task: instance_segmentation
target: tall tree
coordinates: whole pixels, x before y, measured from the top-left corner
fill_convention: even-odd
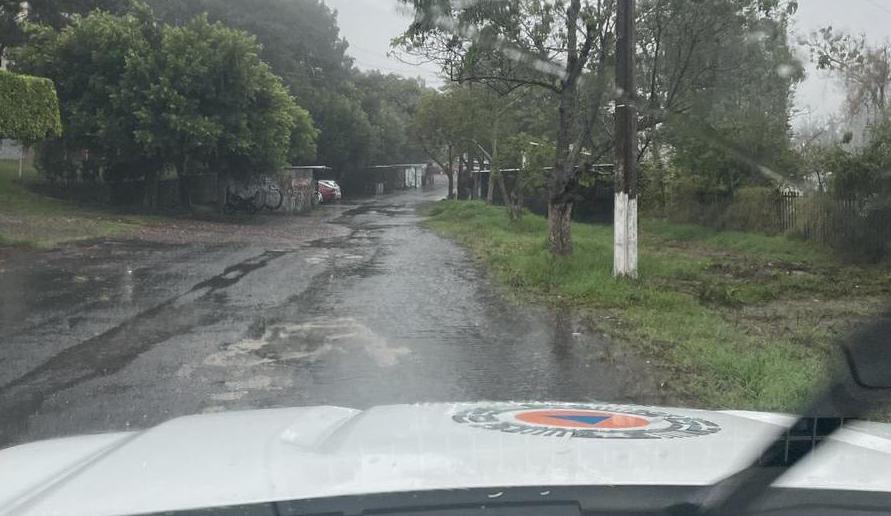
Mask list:
[[[887,117],[891,98],[891,42],[874,45],[868,44],[864,35],[855,36],[844,32],[837,32],[831,27],[826,27],[812,34],[806,42],[810,50],[812,58],[819,69],[829,71],[842,81],[847,94],[846,113],[850,120],[862,116],[867,125],[878,125]]]
[[[479,146],[488,145],[488,132],[491,121],[484,91],[465,87],[451,87],[442,93],[429,93],[421,99],[412,124],[412,132],[426,154],[444,170],[448,170],[449,182],[449,197],[453,198],[458,196],[454,183],[453,171],[457,160],[462,160],[464,156],[479,153]],[[463,181],[464,177],[459,177],[459,184]],[[459,170],[464,171],[463,165]]]
[[[599,77],[605,74],[612,41],[613,7],[610,2],[567,1],[513,0],[502,2],[460,2],[448,0],[402,0],[415,7],[417,18],[398,42],[408,51],[420,53],[439,64],[446,75],[454,82],[480,82],[502,93],[526,86],[535,86],[552,92],[558,99],[554,165],[548,181],[549,198],[548,209],[549,228],[548,239],[551,252],[558,256],[572,253],[571,228],[572,208],[578,182],[578,166],[580,153],[591,123],[579,115],[581,78],[587,68]]]
[[[7,48],[20,44],[23,40],[24,34],[21,24],[24,19],[25,15],[22,9],[22,3],[18,0],[0,0],[0,59],[4,58],[6,53]]]
[[[433,159],[447,175],[448,181],[448,198],[455,198],[454,171],[454,162],[456,149],[461,138],[460,131],[455,126],[453,116],[455,112],[450,106],[446,95],[434,92],[430,92],[420,99],[419,104],[412,121],[412,131],[426,155]]]
[[[156,181],[166,166],[175,169],[180,178],[184,200],[188,201],[188,175],[195,171],[248,175],[276,169],[295,153],[311,159],[316,135],[307,111],[298,107],[279,79],[259,57],[259,46],[252,36],[200,17],[180,27],[157,24],[146,7],[123,17],[101,12],[73,19],[71,25],[58,32],[44,26],[35,33],[30,44],[17,53],[15,63],[20,68],[52,78],[58,85],[65,135],[60,143],[62,156],[89,155],[91,161],[97,161],[106,178],[146,178],[146,204],[154,206]]]
[[[231,175],[245,175],[273,171],[287,163],[297,118],[309,119],[309,115],[296,105],[281,82],[259,58],[259,46],[253,36],[217,23],[211,24],[203,15],[180,27],[166,26],[162,28],[158,50],[129,57],[123,90],[129,93],[127,99],[137,120],[134,136],[147,154],[171,165],[180,179],[184,203],[188,205],[188,177],[195,169],[202,170],[210,166]]]
[[[114,13],[124,13],[133,6],[133,0],[30,0],[26,2],[19,0],[0,0],[0,56],[3,56],[6,49],[24,43],[26,36],[23,25],[26,22],[45,25],[58,30],[68,25],[72,19],[74,15],[84,15],[94,10],[99,9]]]
[[[614,58],[614,2],[589,0],[576,1],[510,0],[502,2],[463,2],[444,0],[402,0],[416,7],[416,20],[396,43],[409,52],[418,53],[439,64],[452,82],[481,82],[502,93],[527,85],[553,96],[556,109],[555,165],[549,181],[550,248],[556,255],[569,252],[569,217],[579,175],[580,155],[597,162],[612,149],[611,64]],[[655,139],[660,146],[712,141],[712,151],[748,171],[765,169],[739,159],[756,146],[728,147],[740,131],[776,145],[761,152],[760,157],[788,144],[788,120],[791,86],[802,74],[787,44],[787,24],[797,8],[795,0],[641,0],[637,15],[639,32],[637,47],[639,128],[643,132],[638,157],[644,157]],[[702,127],[704,132],[685,141],[677,134]],[[729,122],[743,114],[747,123],[734,127]]]
[[[416,138],[409,129],[422,97],[429,91],[424,84],[415,79],[408,79],[395,75],[386,75],[373,71],[365,73],[356,73],[354,80],[363,111],[367,114],[372,128],[371,150],[368,158],[370,162],[378,164],[416,162],[428,159]]]
[[[650,145],[654,139],[671,146],[674,164],[694,181],[703,192],[731,194],[739,187],[748,184],[767,184],[796,173],[791,148],[790,118],[793,86],[803,78],[803,69],[788,43],[788,25],[798,6],[793,2],[729,2],[725,0],[709,0],[700,8],[677,13],[681,16],[660,20],[652,13],[646,22],[650,32],[657,31],[662,22],[661,53],[647,57],[649,73],[646,94],[644,146]],[[700,41],[693,51],[687,51],[696,39]],[[688,72],[679,79],[679,71],[686,68]]]
[[[375,132],[360,102],[361,92],[355,87],[353,61],[346,53],[348,45],[339,32],[336,15],[322,0],[149,0],[157,15],[170,24],[183,25],[204,12],[212,23],[218,21],[255,35],[261,46],[260,56],[284,82],[299,104],[306,107],[320,131],[316,163],[330,166],[342,173],[363,167],[372,159],[370,155],[377,148],[373,141]]]
[[[121,83],[127,69],[127,61],[129,57],[150,52],[153,41],[157,41],[159,34],[149,14],[145,10],[121,17],[102,12],[85,17],[74,17],[71,25],[59,31],[46,26],[36,26],[29,37],[29,44],[18,49],[14,56],[15,67],[23,72],[50,78],[56,83],[61,109],[61,116],[64,132],[61,140],[45,144],[43,155],[75,156],[84,150],[89,152],[92,160],[97,161],[110,177],[141,175],[145,170],[159,165],[147,163],[134,137],[135,121],[132,112],[123,102],[126,93]],[[54,163],[48,168],[62,169],[67,168],[61,163]],[[57,152],[50,152],[47,147],[55,147]],[[55,170],[44,170],[51,174]]]

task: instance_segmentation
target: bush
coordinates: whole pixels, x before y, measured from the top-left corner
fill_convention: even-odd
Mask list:
[[[671,187],[669,205],[666,209],[666,214],[671,221],[676,222],[697,224],[715,227],[715,223],[720,217],[729,202],[729,196],[726,192],[704,188],[697,184],[693,179],[684,178],[679,180]]]
[[[36,148],[35,160],[34,165],[38,172],[51,184],[64,184],[69,185],[77,180],[78,174],[78,164],[73,160],[69,159],[63,142],[59,139],[50,139],[39,143]]]
[[[742,187],[732,194],[721,191],[712,191],[704,189],[690,182],[681,181],[672,188],[671,203],[667,210],[668,218],[674,222],[697,224],[720,230],[757,231],[771,234],[783,231],[778,209],[781,195],[775,188],[765,187]]]
[[[62,130],[57,95],[52,81],[42,78],[16,74],[0,69],[0,138],[11,138],[27,144],[31,144],[47,137],[60,135]]]
[[[736,192],[732,201],[727,207],[717,221],[718,229],[726,229],[748,231],[758,231],[768,233],[777,233],[783,230],[782,223],[778,214],[778,204],[781,200],[780,194],[775,188],[763,187],[743,187]]]

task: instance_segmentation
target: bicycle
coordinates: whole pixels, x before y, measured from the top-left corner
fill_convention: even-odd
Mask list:
[[[258,210],[258,204],[260,193],[259,191],[255,191],[254,195],[250,197],[243,197],[236,193],[232,192],[230,188],[227,188],[226,193],[226,197],[223,209],[224,213],[228,214],[232,214],[238,211],[245,211],[253,216]]]
[[[276,182],[267,176],[263,176],[261,179],[261,189],[263,192],[263,208],[273,212],[280,209],[284,201],[284,195]],[[269,199],[275,199],[272,201]]]

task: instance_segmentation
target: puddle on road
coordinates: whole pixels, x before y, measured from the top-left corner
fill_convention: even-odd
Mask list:
[[[238,401],[247,396],[248,392],[244,391],[233,391],[227,392],[212,394],[210,397],[211,400],[219,402],[227,402]],[[220,407],[224,409],[226,407]]]
[[[410,353],[407,348],[393,345],[366,326],[351,318],[339,318],[322,317],[298,324],[278,324],[267,327],[259,338],[246,338],[206,357],[204,364],[221,367],[249,367],[262,364],[296,362],[313,362],[333,353],[344,354],[351,354],[357,351],[364,352],[378,367],[391,367],[396,365],[401,357]]]
[[[234,391],[259,390],[269,390],[273,385],[273,380],[270,376],[264,375],[253,375],[248,378],[230,381],[225,382],[226,387]]]
[[[368,215],[373,215],[380,214],[391,217],[413,213],[414,208],[399,204],[380,204],[377,202],[373,202],[358,206],[345,212],[340,218],[340,220],[348,220],[357,216]]]
[[[192,293],[203,291],[213,291],[225,289],[237,283],[254,271],[258,270],[265,267],[272,261],[295,251],[272,250],[268,250],[261,255],[238,263],[228,267],[220,274],[197,284],[189,291]]]

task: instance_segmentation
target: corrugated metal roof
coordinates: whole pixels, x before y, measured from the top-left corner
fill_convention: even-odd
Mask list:
[[[418,167],[425,167],[428,165],[425,163],[419,163],[421,164],[415,163],[417,164],[402,164],[380,165],[365,167],[368,169],[373,169],[394,168]]]

